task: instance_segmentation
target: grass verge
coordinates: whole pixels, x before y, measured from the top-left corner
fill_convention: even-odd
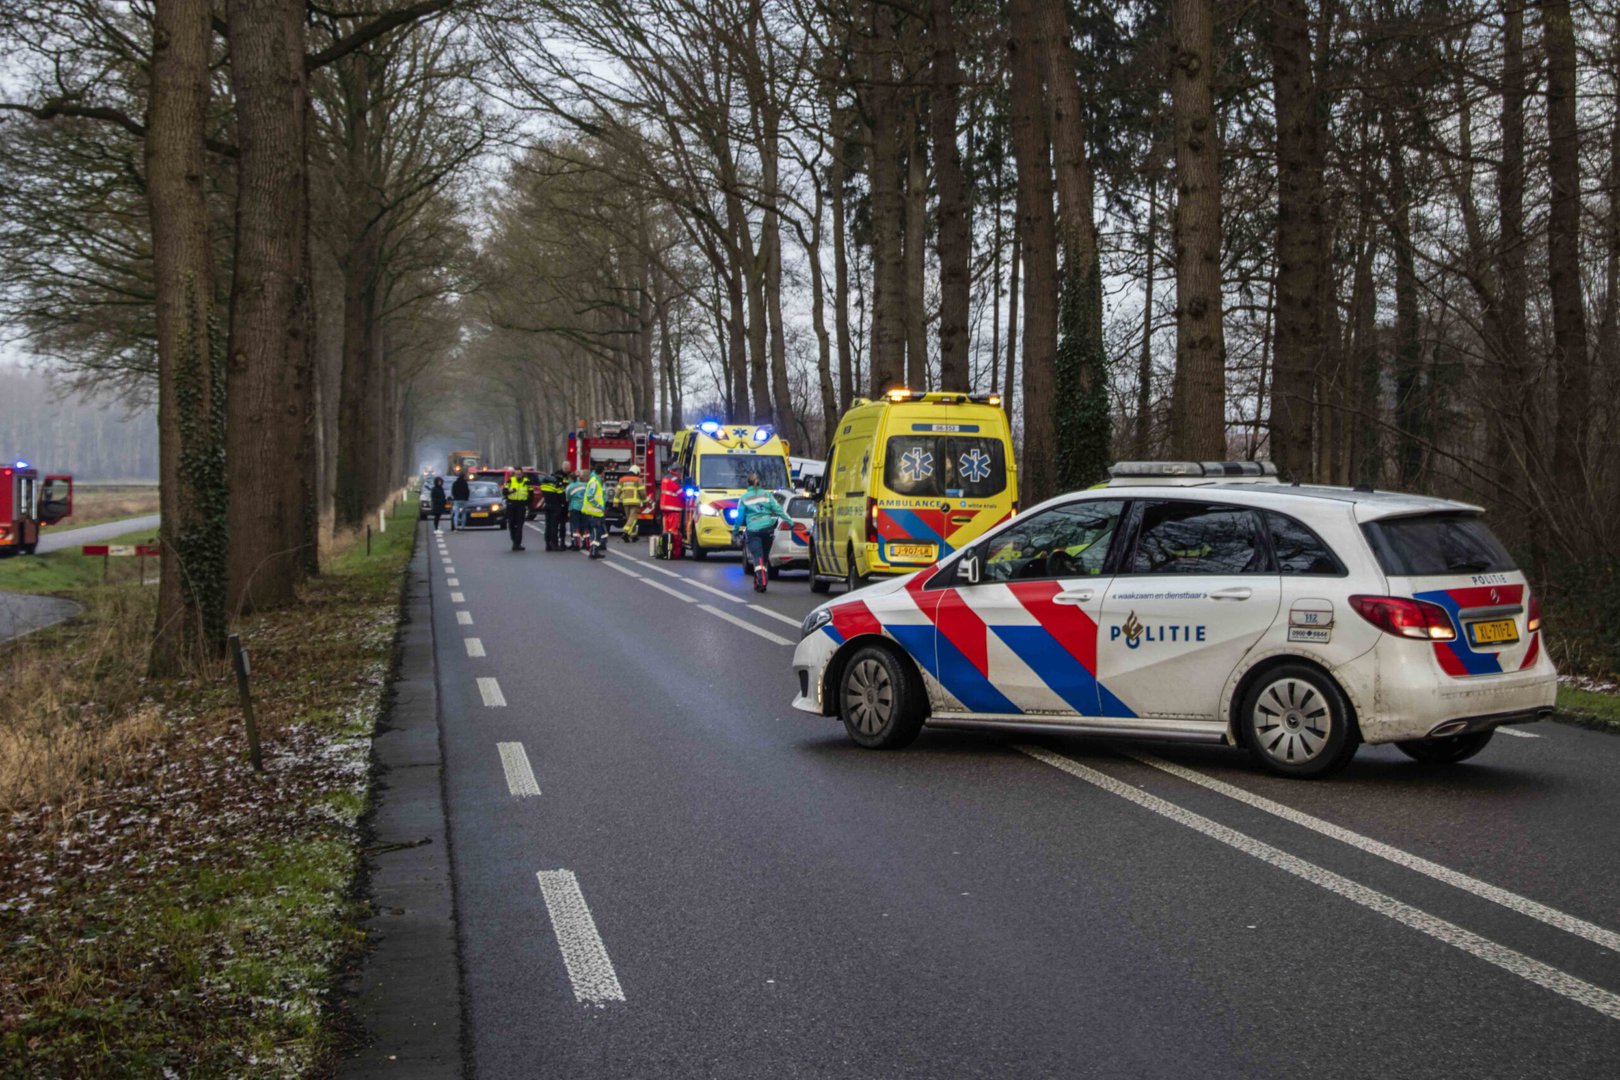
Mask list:
[[[155,485],[107,486],[81,486],[75,488],[73,516],[65,520],[60,527],[66,529],[88,526],[128,517],[159,513],[159,490]]]
[[[252,654],[255,704],[264,743],[266,772],[248,768],[235,689],[225,664],[202,678],[156,681],[145,676],[145,646],[154,612],[154,590],[126,584],[78,586],[65,592],[86,606],[86,615],[3,647],[11,675],[0,687],[0,1073],[6,1080],[159,1076],[284,1077],[319,1075],[330,1067],[337,1046],[329,1003],[337,975],[358,947],[359,822],[369,799],[369,747],[393,661],[402,572],[412,543],[415,506],[406,506],[373,541],[372,556],[351,543],[291,609],[249,617],[238,628]]]
[[[1555,718],[1562,721],[1584,727],[1620,734],[1620,695],[1589,691],[1561,684],[1558,689]]]
[[[120,585],[138,583],[143,573],[149,582],[154,581],[158,572],[158,559],[133,556],[110,557],[86,556],[80,553],[81,545],[75,544],[69,548],[0,560],[0,591],[32,593],[60,593],[97,587],[103,584]],[[95,542],[122,545],[155,544],[158,540],[155,528],[125,533],[115,538]]]

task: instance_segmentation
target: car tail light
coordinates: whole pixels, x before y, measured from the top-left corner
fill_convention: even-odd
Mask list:
[[[1349,602],[1356,612],[1367,621],[1385,632],[1400,637],[1433,641],[1448,641],[1456,639],[1456,630],[1447,611],[1438,605],[1409,598],[1366,595],[1352,595]]]
[[[879,542],[877,526],[878,514],[878,507],[876,497],[868,496],[866,500],[866,542],[875,544]]]
[[[1529,599],[1528,616],[1526,627],[1526,632],[1537,632],[1541,627],[1541,608],[1539,602],[1539,597],[1532,592]]]

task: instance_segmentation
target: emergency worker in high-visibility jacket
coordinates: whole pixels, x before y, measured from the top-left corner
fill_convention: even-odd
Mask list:
[[[585,534],[585,523],[582,509],[586,484],[584,476],[576,471],[565,489],[565,495],[569,512],[570,550],[578,550],[582,546]]]
[[[582,499],[582,512],[588,535],[589,558],[606,557],[605,541],[606,528],[605,524],[606,496],[600,464],[594,464],[591,473],[586,481]]]
[[[532,483],[524,473],[514,473],[507,480],[503,490],[506,500],[506,519],[509,531],[513,552],[525,550],[522,540],[523,532],[534,492]]]
[[[769,558],[778,524],[784,522],[791,526],[792,520],[782,507],[773,492],[762,487],[758,473],[751,473],[748,478],[749,486],[738,499],[735,526],[735,532],[739,533],[746,560],[752,567],[756,592],[764,592],[769,574]]]
[[[640,516],[645,497],[645,492],[639,467],[632,467],[629,473],[620,479],[617,491],[617,501],[624,514],[623,539],[627,542],[633,542],[638,538]]]
[[[560,551],[566,548],[567,499],[565,489],[565,480],[562,474],[545,477],[539,486],[545,518],[545,551]]]
[[[672,463],[660,485],[659,504],[664,542],[661,558],[680,559],[683,555],[682,516],[685,505],[684,480],[680,464]]]

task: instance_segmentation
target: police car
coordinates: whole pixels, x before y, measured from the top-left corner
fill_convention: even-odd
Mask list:
[[[924,726],[1066,733],[1241,745],[1273,772],[1296,777],[1322,776],[1347,763],[1360,743],[1392,743],[1420,762],[1458,762],[1481,751],[1498,726],[1538,721],[1552,712],[1557,675],[1542,642],[1539,603],[1476,506],[1441,499],[1363,489],[1280,484],[1270,463],[1135,462],[1115,465],[1107,485],[1054,498],[1009,521],[934,567],[849,593],[820,606],[805,619],[794,660],[800,710],[841,719],[851,740],[869,748],[903,747]]]

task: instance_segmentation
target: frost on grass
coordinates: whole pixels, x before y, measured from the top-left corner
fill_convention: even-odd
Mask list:
[[[192,682],[152,682],[100,644],[106,628],[80,623],[28,642],[62,685],[57,709],[39,728],[56,740],[79,733],[81,753],[42,792],[19,783],[0,804],[0,1078],[22,1061],[29,1077],[201,1075],[286,1078],[305,1075],[332,1052],[330,997],[335,972],[358,944],[353,886],[369,782],[369,739],[384,699],[398,617],[397,603],[335,577],[315,582],[297,609],[253,618],[240,628],[253,656],[255,703],[264,741],[264,775],[249,768],[233,682],[225,671]],[[140,736],[106,742],[105,731],[131,716],[143,717]],[[35,740],[30,752],[49,755],[51,744]]]

